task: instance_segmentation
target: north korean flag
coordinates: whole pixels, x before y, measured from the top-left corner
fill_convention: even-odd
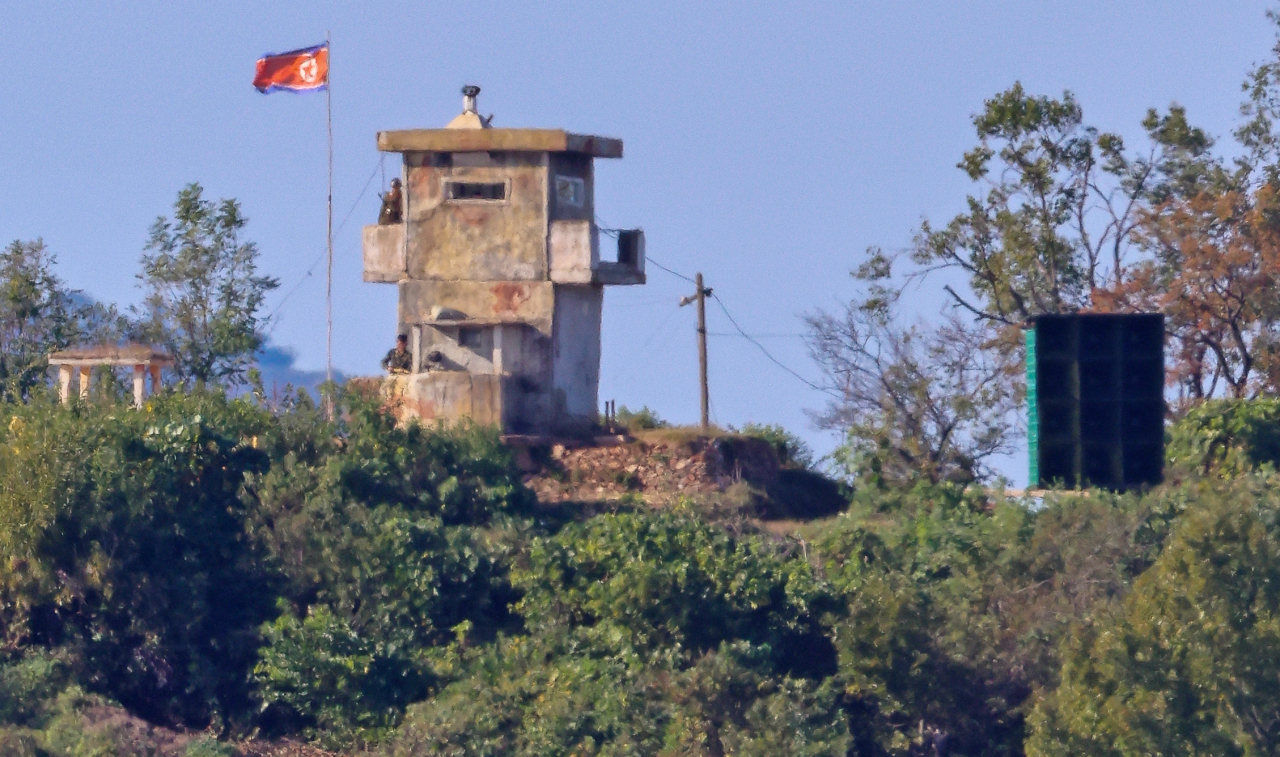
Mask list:
[[[268,54],[257,60],[253,85],[259,92],[266,94],[278,91],[300,92],[321,91],[326,89],[329,65],[329,51],[327,42],[312,47],[276,54]]]

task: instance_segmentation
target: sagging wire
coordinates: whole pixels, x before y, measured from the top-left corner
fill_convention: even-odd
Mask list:
[[[776,358],[756,339],[745,332],[733,317],[719,296],[713,293],[711,297],[718,305],[740,336],[746,339],[753,344],[773,363],[811,388],[840,400],[844,399],[841,395],[826,387],[816,384],[784,364]]]
[[[290,289],[267,317],[269,322],[274,320],[277,315],[288,301],[313,274],[316,268],[325,258],[327,250],[320,253],[305,273],[294,286]],[[378,175],[380,169],[383,165],[383,159],[380,155],[378,164],[374,168],[360,193],[343,219],[334,232],[335,237],[344,228],[365,195],[374,178]],[[268,338],[273,332],[276,324],[274,322],[267,333]]]

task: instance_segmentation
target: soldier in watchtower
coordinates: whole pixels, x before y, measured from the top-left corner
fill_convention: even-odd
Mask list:
[[[382,367],[392,374],[407,374],[412,372],[412,354],[408,348],[408,338],[406,334],[398,334],[396,344],[381,361]]]
[[[402,206],[403,200],[401,179],[395,178],[391,182],[389,191],[381,195],[382,205],[377,222],[381,225],[402,223]]]

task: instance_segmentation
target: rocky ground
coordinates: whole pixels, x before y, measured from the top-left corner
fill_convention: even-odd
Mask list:
[[[43,735],[21,729],[6,729],[0,732],[0,755],[7,757],[34,757],[46,753],[37,747],[44,740],[59,753],[121,757],[344,757],[307,744],[289,740],[263,740],[253,739],[235,743],[218,742],[212,733],[197,731],[180,731],[152,724],[130,714],[121,707],[104,704],[92,704],[77,709],[71,719],[61,715]]]
[[[763,440],[734,434],[704,435],[681,428],[637,432],[635,436],[604,437],[592,443],[552,443],[517,445],[520,464],[527,471],[525,481],[544,505],[580,503],[584,505],[639,504],[665,508],[683,499],[715,507],[737,509],[746,517],[764,520],[828,516],[846,504],[835,484],[811,471],[783,466],[771,445]]]

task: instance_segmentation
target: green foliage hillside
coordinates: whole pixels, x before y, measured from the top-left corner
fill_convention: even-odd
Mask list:
[[[1187,466],[1177,482],[1145,494],[1050,494],[1041,503],[947,483],[857,485],[845,513],[778,536],[738,520],[722,523],[692,500],[668,509],[573,514],[539,505],[522,483],[510,452],[485,428],[398,426],[376,403],[355,393],[342,396],[334,423],[303,394],[273,406],[259,399],[199,391],[158,395],[141,411],[108,400],[65,407],[44,396],[0,408],[0,748],[29,755],[143,754],[91,718],[116,704],[154,724],[221,735],[304,738],[333,749],[401,755],[707,755],[1272,754],[1279,693],[1275,686],[1276,483],[1264,462],[1223,471],[1222,464]],[[1175,438],[1218,426],[1203,418],[1175,428]],[[229,754],[232,746],[205,738],[189,748]],[[1245,445],[1233,431],[1213,449]],[[1267,438],[1265,417],[1245,437]]]

